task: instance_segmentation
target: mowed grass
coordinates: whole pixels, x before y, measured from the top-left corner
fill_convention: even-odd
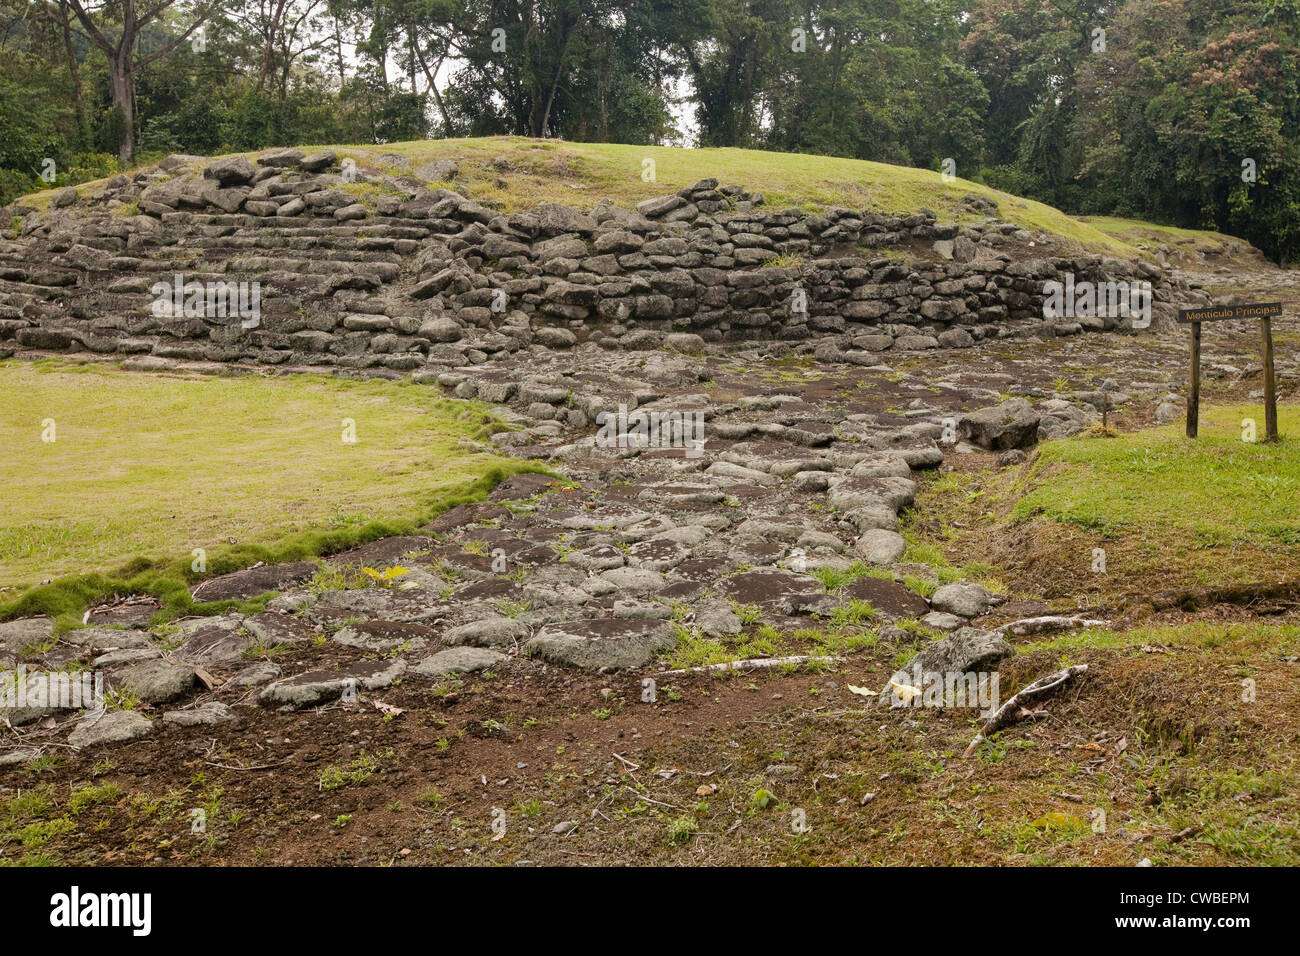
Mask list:
[[[1159,224],[1128,218],[1090,215],[1078,217],[1080,220],[1132,245],[1144,242],[1164,242],[1170,244],[1209,243],[1216,247],[1237,243],[1244,247],[1248,245],[1245,241],[1224,233],[1208,230],[1200,230]]]
[[[466,187],[471,197],[498,200],[508,212],[529,209],[544,201],[589,208],[604,198],[623,206],[678,190],[710,176],[763,194],[768,210],[796,207],[811,211],[837,206],[890,214],[911,214],[928,207],[942,219],[961,222],[983,218],[959,207],[963,197],[971,192],[997,201],[1001,219],[1060,237],[1077,250],[1129,258],[1143,256],[1134,244],[1052,207],[960,178],[946,183],[937,171],[853,159],[730,148],[687,148],[575,142],[499,135],[494,137],[410,141],[373,146],[346,145],[302,146],[304,150],[333,149],[356,160],[361,167],[383,168],[396,175],[410,174],[430,160],[455,159],[460,171],[454,183]],[[22,203],[44,209],[53,197],[52,189],[23,198]],[[101,187],[102,180],[77,187],[87,197]],[[372,193],[359,183],[353,190],[364,202]],[[508,166],[498,170],[492,161],[502,157]],[[644,178],[650,168],[654,178]]]
[[[59,576],[113,571],[124,565],[182,559],[188,567],[193,549],[206,549],[210,564],[234,548],[256,546],[274,549],[309,532],[346,543],[369,525],[419,521],[493,472],[502,474],[520,467],[480,444],[493,424],[484,406],[446,400],[424,386],[301,377],[214,377],[128,373],[109,366],[0,362],[0,544],[0,587],[19,588]],[[344,442],[345,419],[355,422],[356,443]],[[300,554],[314,549],[300,543],[290,550]]]
[[[1186,587],[1232,585],[1300,579],[1300,406],[1279,407],[1281,443],[1243,442],[1242,420],[1252,419],[1262,440],[1264,416],[1260,405],[1202,406],[1198,440],[1186,439],[1183,421],[1110,437],[1092,433],[1040,444],[1025,468],[956,470],[924,479],[916,507],[907,513],[902,532],[909,543],[908,559],[930,563],[943,575],[960,562],[963,576],[979,579],[995,568],[998,580],[985,585],[1022,597],[1062,602],[1067,610],[1085,600],[1102,606],[1123,596]]]
[[[1193,547],[1219,548],[1242,544],[1282,548],[1300,548],[1300,445],[1300,407],[1279,408],[1279,429],[1285,440],[1275,444],[1264,443],[1264,412],[1261,406],[1235,406],[1203,409],[1197,440],[1186,439],[1182,422],[1114,437],[1083,437],[1044,444],[1027,479],[1027,488],[1011,514],[1018,519],[1039,515],[1113,536],[1133,534],[1178,541]],[[1243,441],[1244,420],[1255,422],[1257,442]]]
[[[467,183],[472,195],[495,198],[511,211],[549,202],[586,206],[605,198],[624,206],[684,188],[707,177],[762,193],[768,209],[796,207],[812,211],[837,206],[894,214],[913,214],[920,208],[933,209],[939,217],[962,222],[982,218],[958,207],[962,198],[972,192],[998,201],[1000,217],[1031,230],[1051,233],[1092,251],[1135,258],[1141,254],[1134,247],[1055,208],[959,178],[947,183],[937,171],[853,159],[733,148],[687,148],[539,140],[519,136],[417,141],[365,148],[342,146],[330,147],[370,162],[385,153],[406,158],[412,170],[436,158],[455,159],[461,168],[457,181]],[[512,167],[504,173],[491,166],[496,157],[504,158]],[[647,161],[653,162],[653,181],[643,179]]]

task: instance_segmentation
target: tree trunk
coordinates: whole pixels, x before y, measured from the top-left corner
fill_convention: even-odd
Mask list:
[[[415,31],[414,26],[408,25],[407,30],[409,79],[410,79],[412,95],[418,94],[417,83],[417,76],[415,50]]]
[[[549,118],[556,95],[561,75],[561,68],[557,66],[557,71],[549,93],[541,119],[540,128],[536,135],[543,137],[547,136],[547,129],[549,122]],[[561,65],[563,61],[563,55],[561,55]]]
[[[336,48],[336,57],[341,91],[346,82],[345,65],[342,51],[341,36],[341,29],[338,19],[333,17],[334,29],[334,37]]]
[[[74,106],[78,135],[78,142],[83,145],[87,137],[87,127],[84,102],[79,69],[72,40],[70,23],[66,6],[59,4],[59,8],[65,51],[67,57],[74,97]]]
[[[429,84],[429,88],[444,122],[444,136],[448,137],[452,136],[452,122],[435,82],[436,72],[444,61],[440,58],[436,67],[431,71],[422,51],[417,46],[415,50],[421,67]]]
[[[110,60],[110,80],[113,105],[120,111],[122,122],[118,151],[119,159],[125,164],[130,162],[134,153],[135,122],[132,51],[129,45],[123,44],[115,57]]]
[[[257,86],[257,92],[263,92],[270,68],[276,36],[284,15],[287,0],[281,0],[276,6],[267,27],[267,32],[260,65]]]

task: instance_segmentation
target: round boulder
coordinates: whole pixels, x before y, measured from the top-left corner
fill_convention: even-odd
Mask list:
[[[991,603],[989,592],[980,585],[968,582],[959,582],[942,586],[935,591],[930,600],[931,606],[937,610],[943,611],[966,618],[972,618],[984,613]]]

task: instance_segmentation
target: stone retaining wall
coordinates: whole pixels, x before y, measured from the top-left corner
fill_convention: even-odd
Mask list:
[[[130,178],[118,176],[88,196],[64,189],[45,212],[19,206],[2,211],[11,230],[0,244],[0,357],[18,348],[147,356],[152,359],[373,368],[403,372],[481,364],[535,344],[558,349],[589,340],[611,348],[702,348],[708,343],[755,339],[815,340],[819,358],[870,362],[879,351],[955,346],[1026,331],[1061,335],[1130,324],[1125,318],[1043,320],[1043,288],[1047,280],[1148,281],[1154,285],[1156,325],[1166,322],[1189,291],[1155,264],[1098,257],[1039,257],[1050,241],[995,218],[990,201],[970,195],[967,207],[984,218],[968,224],[938,222],[929,210],[902,218],[837,208],[819,214],[766,208],[762,196],[712,180],[625,209],[603,201],[587,209],[544,203],[532,212],[505,213],[448,188],[431,188],[421,175],[454,180],[456,165],[443,160],[412,175],[341,165],[335,154],[278,150],[256,160],[173,157]],[[253,328],[231,316],[155,314],[156,282],[257,282],[261,309]]]

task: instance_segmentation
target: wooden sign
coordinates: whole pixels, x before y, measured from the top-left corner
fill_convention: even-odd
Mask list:
[[[1178,310],[1178,323],[1197,323],[1209,321],[1222,321],[1242,319],[1262,319],[1283,314],[1281,302],[1275,303],[1252,304],[1204,307],[1205,308]]]
[[[1197,438],[1199,409],[1201,322],[1256,319],[1261,322],[1266,435],[1265,441],[1274,442],[1278,440],[1275,376],[1271,330],[1271,318],[1282,314],[1282,303],[1255,303],[1251,304],[1212,306],[1178,311],[1178,323],[1191,324],[1190,371],[1190,384],[1187,412],[1186,435],[1190,438]]]

